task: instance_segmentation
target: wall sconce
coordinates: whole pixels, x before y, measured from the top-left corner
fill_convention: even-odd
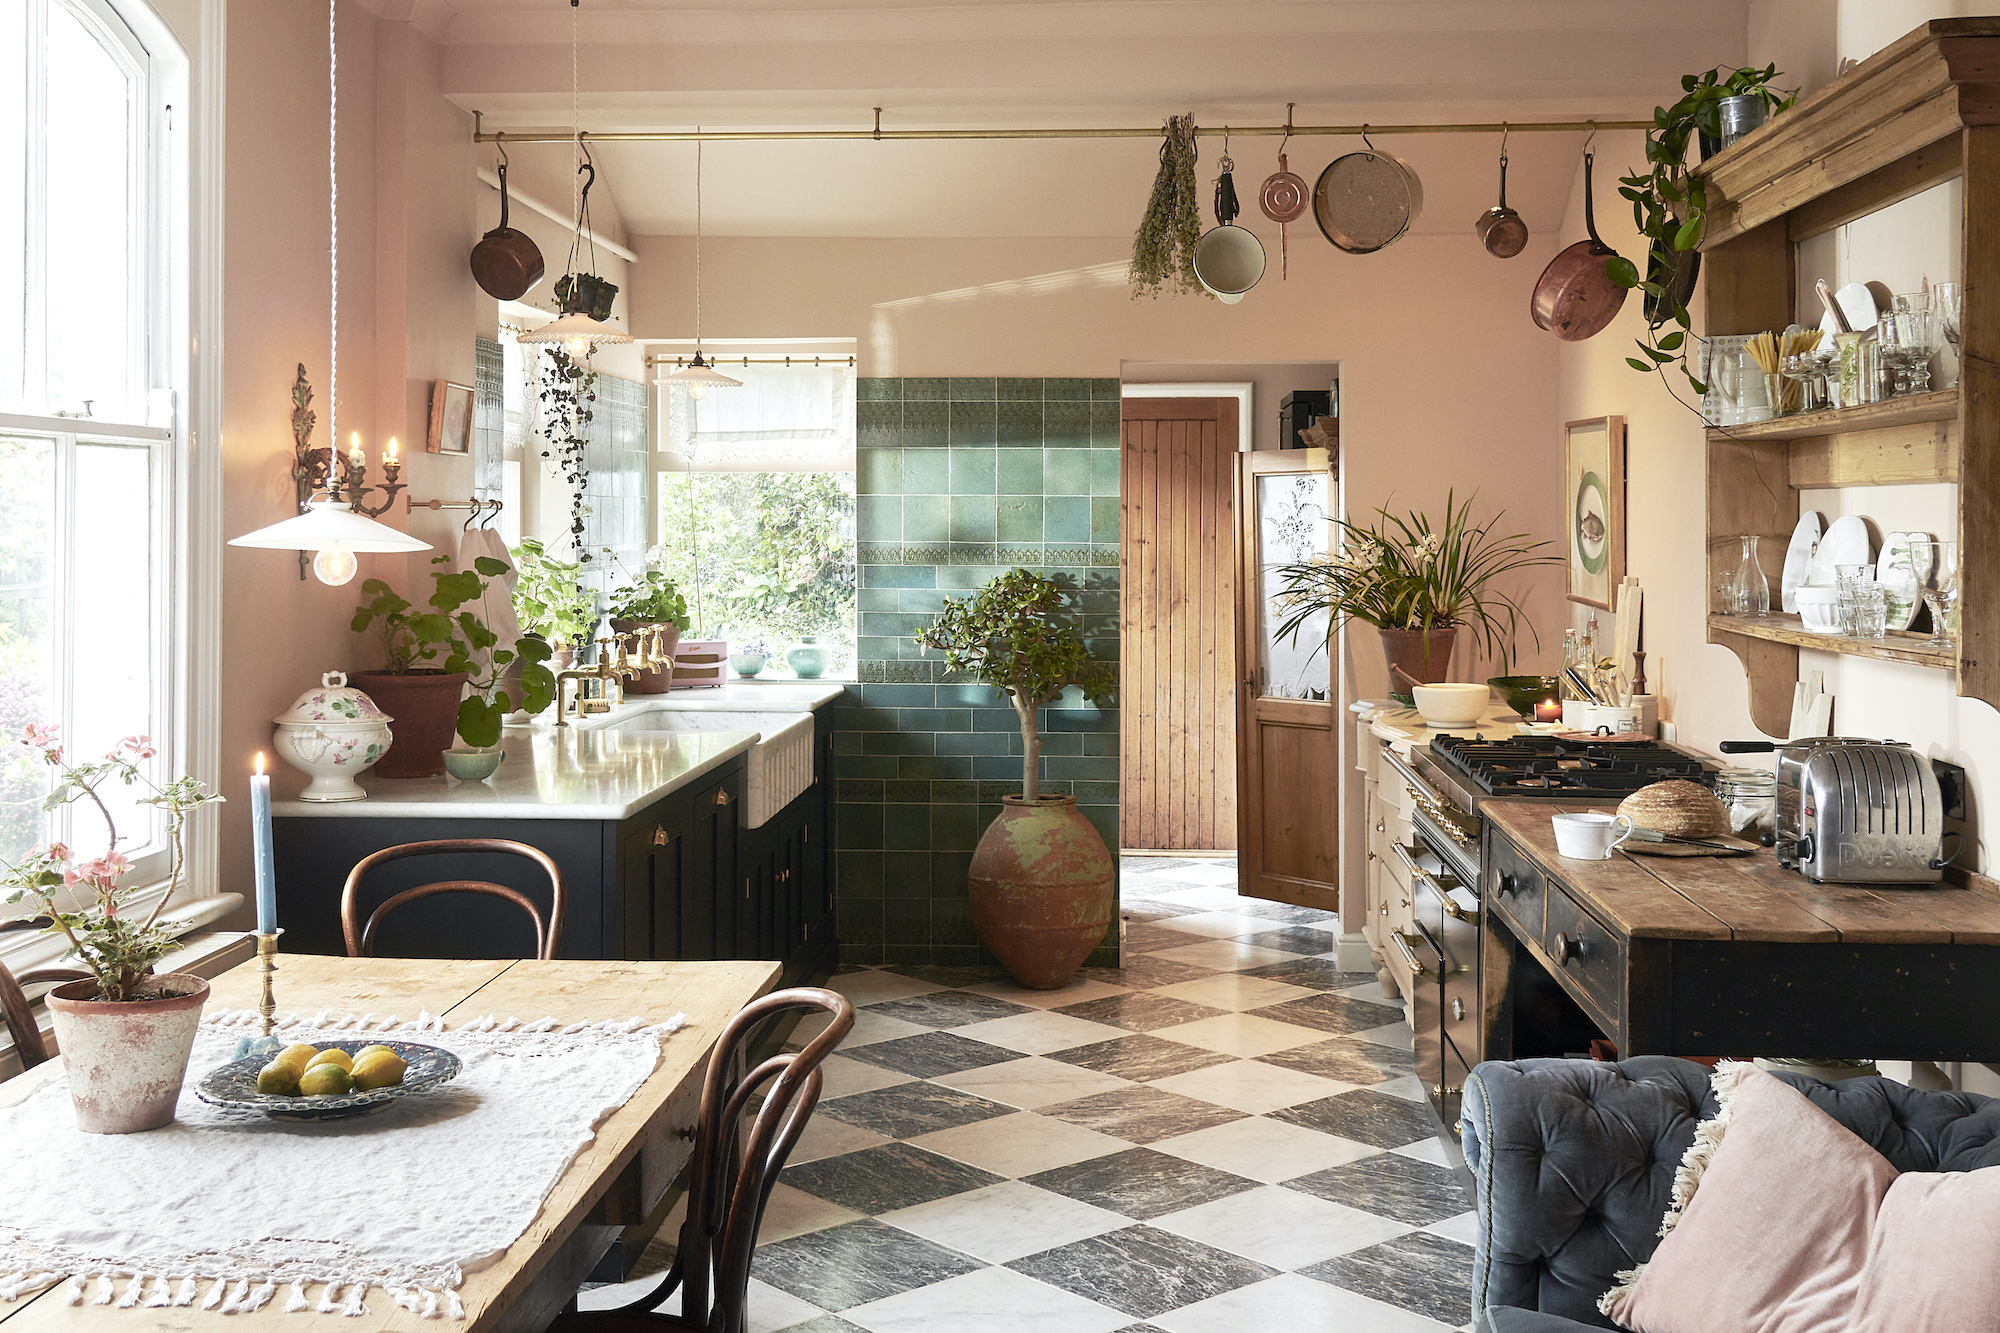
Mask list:
[[[303,582],[309,570],[324,583],[337,586],[351,581],[358,569],[357,553],[404,552],[432,549],[430,545],[374,519],[388,510],[403,487],[396,442],[391,439],[383,461],[384,483],[368,486],[366,463],[356,435],[348,455],[336,459],[334,448],[318,449],[309,442],[317,417],[310,409],[312,389],[301,363],[293,389],[295,453],[291,468],[299,515],[228,541],[230,545],[263,549],[294,549],[300,552],[300,577]],[[368,504],[366,496],[378,492],[384,497],[379,505]]]

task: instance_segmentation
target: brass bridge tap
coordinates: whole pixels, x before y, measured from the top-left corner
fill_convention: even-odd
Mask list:
[[[596,665],[587,669],[572,669],[558,673],[557,727],[568,726],[568,716],[574,715],[579,717],[608,712],[615,705],[610,693],[617,682],[636,673],[625,656],[623,636],[597,639],[599,650]],[[586,680],[594,679],[605,683],[598,698],[570,697],[569,704],[565,702],[565,682]],[[617,659],[613,660],[611,648],[615,643],[618,648]]]

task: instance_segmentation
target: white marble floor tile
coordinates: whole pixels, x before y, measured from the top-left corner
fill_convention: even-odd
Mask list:
[[[1150,1224],[1277,1268],[1294,1270],[1407,1233],[1414,1227],[1270,1184],[1152,1220]]]
[[[1077,976],[1063,986],[1048,990],[1036,990],[1025,988],[1010,980],[997,981],[966,988],[971,992],[995,997],[1014,1003],[1040,1009],[1051,1009],[1123,993],[1131,988]]]
[[[1474,1212],[1470,1211],[1426,1226],[1422,1230],[1468,1246],[1477,1246],[1479,1230],[1477,1217]]]
[[[1399,1009],[1403,1006],[1403,999],[1390,997],[1378,982],[1372,981],[1336,993],[1345,997]]]
[[[1256,1115],[1352,1090],[1359,1085],[1321,1077],[1241,1058],[1233,1063],[1213,1066],[1153,1081],[1151,1086]]]
[[[1060,1013],[1039,1011],[969,1024],[953,1030],[954,1035],[1033,1055],[1039,1055],[1119,1038],[1126,1030]],[[1106,987],[1109,993],[1124,993],[1120,989]]]
[[[815,1114],[810,1120],[788,1159],[790,1164],[798,1164],[872,1147],[891,1141],[884,1136],[848,1123],[830,1115]],[[823,1100],[819,1109],[823,1110],[828,1103]]]
[[[861,1008],[857,1010],[854,1024],[841,1044],[842,1048],[856,1047],[932,1031],[933,1029]]]
[[[881,1215],[882,1221],[958,1252],[997,1264],[1131,1225],[1130,1218],[1014,1180]]]
[[[995,1266],[841,1311],[841,1318],[876,1333],[1075,1333],[1111,1333],[1134,1322],[1126,1315],[1008,1269]]]
[[[943,989],[941,985],[922,981],[890,971],[868,970],[833,977],[826,985],[860,1005],[924,994]]]
[[[1197,884],[1230,888],[1233,897],[1239,877],[1238,865],[1235,859],[1198,860],[1193,864],[1178,868],[1174,873],[1179,877]]]
[[[1425,1094],[1421,1081],[1413,1074],[1385,1081],[1374,1086],[1374,1091],[1412,1101],[1421,1102],[1425,1100]]]
[[[1318,992],[1308,988],[1231,972],[1197,980],[1155,988],[1151,993],[1232,1011],[1241,1011],[1308,997]]]
[[[781,1179],[773,1188],[758,1234],[758,1242],[767,1244],[859,1219],[862,1214],[790,1186]]]
[[[1413,1049],[1413,1031],[1405,1021],[1397,1020],[1372,1028],[1345,1034],[1352,1038],[1366,1040],[1403,1050]]]
[[[775,1333],[823,1316],[826,1312],[819,1308],[752,1277],[746,1289],[747,1333]],[[659,1274],[653,1273],[630,1282],[593,1288],[578,1294],[579,1309],[585,1311],[613,1309],[638,1298],[659,1280]],[[680,1296],[677,1292],[658,1308],[669,1313],[680,1313]]]
[[[1080,1066],[1034,1056],[937,1077],[930,1081],[1026,1110],[1132,1086],[1131,1081]]]
[[[1442,1139],[1434,1137],[1390,1150],[1397,1154],[1417,1160],[1449,1168],[1453,1165],[1449,1152]]]
[[[1450,1327],[1349,1291],[1294,1274],[1284,1274],[1147,1320],[1167,1333],[1242,1333],[1246,1330],[1341,1330],[1356,1333],[1447,1333]]]
[[[1241,1058],[1249,1058],[1325,1040],[1327,1033],[1250,1014],[1228,1013],[1156,1030],[1150,1035]]]
[[[1124,1150],[1132,1146],[1122,1139],[1026,1111],[927,1134],[908,1140],[915,1145],[1000,1175],[1019,1177]]]
[[[1152,1143],[1153,1149],[1258,1181],[1272,1184],[1378,1154],[1378,1148],[1258,1115]]]
[[[1298,960],[1299,955],[1224,939],[1215,939],[1204,942],[1157,951],[1148,956],[1212,968],[1217,971],[1240,970],[1281,962]]]
[[[844,1057],[835,1052],[826,1057],[821,1066],[824,1082],[822,1099],[830,1099],[911,1081],[910,1076],[889,1069]]]
[[[1258,918],[1240,915],[1232,911],[1222,910],[1168,918],[1155,923],[1160,927],[1207,938],[1226,939],[1252,933],[1260,929],[1271,929],[1275,924]]]

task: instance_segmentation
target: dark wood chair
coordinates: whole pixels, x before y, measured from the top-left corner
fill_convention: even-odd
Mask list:
[[[733,1018],[717,1042],[707,1072],[690,1171],[687,1209],[676,1256],[665,1277],[642,1297],[613,1310],[565,1313],[549,1326],[548,1333],[745,1333],[748,1283],[757,1234],[768,1198],[820,1095],[823,1077],[819,1065],[853,1027],[854,1010],[845,996],[820,988],[795,988],[772,993],[749,1004]],[[796,1009],[830,1014],[829,1023],[797,1052],[775,1054],[739,1076],[751,1034],[760,1023]],[[655,1310],[679,1288],[681,1316]],[[772,1086],[750,1115],[751,1101],[768,1082]]]
[[[54,968],[33,970],[16,977],[0,963],[0,1011],[4,1011],[5,1023],[23,1070],[34,1068],[51,1058],[24,992],[26,986],[44,982],[58,983],[89,978],[91,974],[85,970]]]
[[[349,957],[372,957],[373,940],[383,918],[398,907],[423,898],[446,893],[477,893],[505,899],[527,912],[534,924],[538,960],[554,959],[560,943],[566,895],[564,880],[556,863],[539,849],[516,841],[488,838],[425,840],[391,847],[368,855],[354,867],[345,880],[341,902],[341,921]],[[495,853],[519,856],[535,862],[549,878],[551,907],[546,922],[534,902],[518,890],[486,881],[454,880],[423,884],[395,894],[375,908],[364,924],[359,922],[358,892],[363,879],[373,870],[391,861],[414,856],[471,853]]]

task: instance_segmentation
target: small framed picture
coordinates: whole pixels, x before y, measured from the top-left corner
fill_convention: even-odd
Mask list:
[[[474,387],[441,379],[433,381],[431,398],[427,450],[432,453],[470,455],[474,398]]]
[[[1625,419],[1618,415],[1566,423],[1565,429],[1563,510],[1567,532],[1567,596],[1569,600],[1611,611],[1613,590],[1625,579]]]

